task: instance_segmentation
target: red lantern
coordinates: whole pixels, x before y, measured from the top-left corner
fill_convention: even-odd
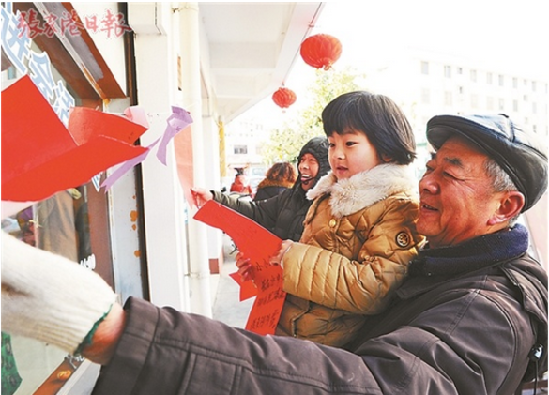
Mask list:
[[[342,52],[342,44],[337,38],[324,34],[319,34],[306,38],[300,46],[300,53],[305,63],[315,68],[323,68],[327,70],[338,60]]]
[[[285,87],[280,87],[277,91],[273,93],[272,98],[277,105],[282,108],[287,108],[295,102],[297,98],[295,92]]]

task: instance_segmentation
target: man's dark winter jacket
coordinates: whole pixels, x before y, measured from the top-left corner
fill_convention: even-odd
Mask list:
[[[303,231],[303,221],[312,202],[307,199],[301,183],[301,173],[298,166],[298,178],[292,188],[284,191],[272,198],[265,200],[251,202],[216,191],[211,191],[216,202],[231,208],[258,223],[283,240],[288,239],[298,241]],[[302,147],[297,158],[298,165],[304,155],[311,154],[317,161],[319,166],[317,174],[311,182],[316,183],[320,178],[328,173],[330,169],[328,158],[328,142],[326,137],[314,137]]]
[[[228,195],[218,191],[212,191],[215,201],[223,205],[231,208],[258,223],[274,234],[282,239],[289,239],[298,241],[303,231],[303,221],[312,202],[307,199],[304,190],[300,187],[285,190],[276,196],[266,200],[257,201],[253,202],[240,199],[236,196]]]
[[[110,366],[103,367],[93,395],[208,394],[435,394],[512,394],[524,378],[531,379],[535,365],[533,349],[539,344],[542,350],[538,365],[539,372],[547,370],[547,273],[525,253],[528,245],[526,229],[517,225],[512,231],[479,237],[454,248],[423,250],[410,267],[411,274],[398,291],[393,305],[385,312],[370,319],[356,345],[348,346],[351,352],[289,337],[262,336],[240,329],[231,328],[202,316],[177,312],[169,308],[161,309],[140,299],[130,298],[125,307],[129,314],[128,323]]]

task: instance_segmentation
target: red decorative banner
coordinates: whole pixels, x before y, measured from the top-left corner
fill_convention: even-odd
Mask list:
[[[73,108],[69,116],[69,125],[67,129],[29,76],[25,76],[2,91],[2,131],[1,135],[2,201],[24,202],[29,201],[39,201],[49,197],[58,191],[76,187],[87,182],[94,176],[116,164],[135,157],[145,152],[147,148],[133,144],[147,129],[122,116],[114,114],[107,114],[87,108],[77,107]]]
[[[196,212],[193,218],[220,229],[232,238],[238,250],[244,253],[250,260],[252,267],[252,273],[253,281],[242,281],[237,272],[230,275],[240,286],[240,301],[244,300],[252,296],[256,296],[245,328],[259,334],[273,334],[278,323],[286,294],[282,289],[282,267],[270,265],[268,259],[280,251],[282,240],[265,229],[254,221],[233,210],[214,201],[210,200]]]
[[[262,335],[274,334],[276,328],[279,321],[286,294],[282,289],[283,282],[282,275],[282,266],[258,266],[254,268],[253,282],[257,288],[257,295],[252,306],[245,329],[249,330]],[[253,281],[247,281],[248,284]]]

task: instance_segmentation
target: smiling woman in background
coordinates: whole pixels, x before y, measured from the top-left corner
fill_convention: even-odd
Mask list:
[[[297,180],[297,174],[293,165],[289,162],[277,162],[270,167],[264,179],[258,184],[256,193],[253,199],[255,201],[264,200],[275,196],[287,189],[291,189]]]

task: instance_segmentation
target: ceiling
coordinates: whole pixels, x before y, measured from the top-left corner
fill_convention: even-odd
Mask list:
[[[299,50],[301,42],[309,36],[325,5],[320,2],[303,2],[297,3],[281,2],[197,2],[199,13],[200,27],[199,34],[201,71],[202,75],[203,98],[213,103],[210,115],[220,117],[226,124],[263,99],[270,96],[284,83],[295,62],[299,60]],[[158,34],[156,23],[158,3],[144,3],[137,2],[131,3],[132,9],[142,8],[143,12],[132,14],[130,19],[134,31],[145,34]],[[95,70],[94,65],[86,63],[86,59],[79,59],[81,64],[70,59],[51,59],[57,68],[65,67],[64,74],[66,79],[74,75],[71,86],[76,86],[82,78],[82,69]],[[53,7],[72,8],[71,3],[16,3],[19,9],[33,6],[49,13],[54,11]],[[94,77],[95,87],[102,86],[102,91],[117,85],[107,65],[100,67],[100,74],[110,73],[101,86],[100,80],[92,75],[86,77]],[[39,44],[43,51],[54,54],[65,54],[67,51],[46,47],[58,41],[44,39]],[[92,15],[94,3],[83,3],[75,2],[75,6],[82,15]],[[94,44],[78,37],[82,43],[65,40],[64,45],[74,49],[82,46],[89,48],[96,48]],[[102,99],[92,88],[92,92],[78,91],[79,97]],[[125,95],[121,91],[107,94],[111,98]],[[2,67],[7,67],[9,63],[2,52]],[[77,53],[88,53],[84,49]],[[97,56],[90,59],[102,58]]]
[[[283,84],[299,54],[300,43],[308,36],[324,7],[324,3],[315,2],[299,3],[253,2],[254,3],[199,2],[199,16],[202,23],[201,38],[203,45],[201,59],[205,95],[212,95],[216,104],[216,112],[225,122],[229,122],[261,100],[271,95]]]

